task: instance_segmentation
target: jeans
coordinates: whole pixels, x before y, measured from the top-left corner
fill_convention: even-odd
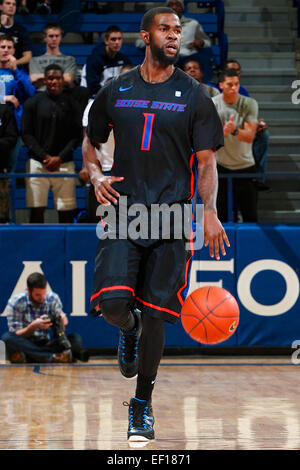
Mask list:
[[[8,360],[14,352],[23,352],[25,355],[28,362],[43,363],[51,362],[52,356],[53,354],[62,352],[61,346],[56,338],[51,340],[39,340],[32,337],[30,338],[25,338],[12,332],[7,332],[3,334],[2,339],[5,342]],[[82,340],[79,334],[69,334],[67,337],[71,344],[72,354],[79,359],[80,350],[82,345]]]
[[[253,178],[233,178],[233,199],[234,221],[237,221],[237,210],[239,209],[243,218],[243,222],[257,222],[257,190],[254,183],[256,168],[254,165],[245,169],[232,171],[217,164],[218,174],[235,173],[237,174],[242,173],[253,173]],[[227,178],[219,178],[219,183],[217,199],[217,206],[218,216],[221,222],[228,222],[228,212],[227,191],[228,183]]]
[[[267,163],[267,159],[269,144],[269,140],[270,134],[268,130],[265,130],[265,131],[258,133],[255,138],[252,145],[252,149],[257,168],[257,171],[262,172],[265,176],[266,170]],[[262,181],[266,180],[264,175]]]

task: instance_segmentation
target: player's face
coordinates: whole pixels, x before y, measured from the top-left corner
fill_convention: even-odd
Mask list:
[[[63,84],[64,84],[63,75],[60,70],[57,70],[53,69],[55,70],[50,70],[46,73],[44,81],[48,92],[49,94],[56,95],[60,94],[62,92]]]
[[[175,14],[168,13],[166,14],[159,14],[155,16],[153,23],[149,32],[149,36],[150,48],[153,58],[158,61],[160,65],[167,66],[176,63],[178,58],[181,41],[181,30],[182,30],[178,16]]]
[[[219,85],[222,90],[224,97],[230,100],[233,100],[237,98],[240,86],[239,78],[237,77],[225,77],[225,80],[219,84]]]
[[[57,48],[60,44],[62,38],[62,34],[60,29],[52,28],[50,30],[49,28],[44,36],[44,39],[48,47],[49,47],[52,49],[53,49]]]
[[[47,288],[36,288],[36,287],[31,290],[28,290],[30,300],[37,304],[40,304],[44,302],[46,297]]]
[[[201,82],[203,77],[203,74],[198,63],[195,61],[188,61],[184,66],[184,71],[189,75],[198,81]]]
[[[0,60],[4,62],[5,61],[7,60],[10,55],[14,55],[15,51],[15,50],[14,46],[12,42],[7,40],[4,40],[0,42]]]
[[[108,51],[109,52],[113,54],[115,54],[120,51],[123,41],[123,37],[121,32],[112,32],[109,36],[109,37],[104,39],[105,44]]]
[[[0,7],[1,12],[2,10],[2,14],[6,15],[11,16],[15,15],[16,11],[16,1],[14,0],[4,0],[2,5]]]

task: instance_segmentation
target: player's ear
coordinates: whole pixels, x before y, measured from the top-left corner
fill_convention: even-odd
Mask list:
[[[142,30],[140,32],[140,36],[143,41],[144,41],[146,45],[149,45],[150,41],[149,35],[150,36],[148,31]]]

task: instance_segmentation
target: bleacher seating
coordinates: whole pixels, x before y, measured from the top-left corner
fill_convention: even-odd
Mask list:
[[[102,32],[106,30],[108,26],[113,24],[118,26],[125,32],[138,32],[143,14],[144,13],[123,13],[91,14],[87,13],[79,15],[79,21],[73,25],[73,32]],[[59,15],[49,15],[45,16],[37,15],[28,15],[21,17],[16,16],[16,20],[20,22],[31,32],[42,32],[45,25],[49,22],[59,22]],[[188,17],[196,18],[202,25],[205,32],[211,37],[217,37],[217,15],[212,13],[200,14],[194,14],[190,13]]]

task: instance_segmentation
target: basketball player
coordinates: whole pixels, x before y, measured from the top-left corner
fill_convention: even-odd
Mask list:
[[[218,219],[216,209],[217,177],[215,157],[215,150],[223,145],[223,133],[221,124],[212,101],[199,83],[174,66],[178,57],[181,39],[181,27],[179,17],[170,9],[163,6],[146,11],[142,21],[140,34],[146,45],[146,54],[143,64],[114,79],[98,93],[89,113],[88,136],[83,149],[85,161],[99,204],[113,205],[118,213],[118,203],[120,195],[127,196],[128,206],[139,202],[149,209],[154,204],[184,204],[193,197],[191,165],[195,151],[198,162],[198,189],[205,207],[204,222],[205,246],[209,245],[210,255],[220,259],[220,251],[225,255],[225,245],[230,246],[225,231]],[[154,420],[151,402],[152,393],[164,346],[164,321],[175,324],[179,321],[191,255],[185,251],[185,239],[163,239],[161,226],[160,235],[155,239],[100,239],[96,260],[93,294],[91,298],[91,314],[101,314],[107,322],[120,328],[118,359],[121,372],[127,378],[137,377],[135,397],[130,400],[128,435],[129,441],[154,439]],[[112,127],[116,143],[112,176],[103,176],[94,147],[106,141]]]

